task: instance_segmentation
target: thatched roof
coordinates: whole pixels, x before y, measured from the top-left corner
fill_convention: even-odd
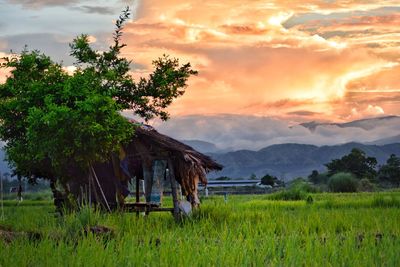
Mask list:
[[[177,181],[189,192],[196,186],[197,188],[197,182],[207,183],[206,174],[207,172],[221,170],[223,167],[208,156],[201,153],[189,146],[181,142],[158,132],[152,127],[134,122],[135,126],[137,126],[135,130],[135,135],[132,141],[127,148],[127,152],[138,155],[143,159],[147,157],[165,159],[169,159],[173,162],[174,173]]]

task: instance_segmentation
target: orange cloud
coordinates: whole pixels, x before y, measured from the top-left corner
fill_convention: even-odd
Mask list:
[[[181,0],[162,1],[158,0],[141,1],[135,13],[135,19],[126,25],[124,40],[128,45],[123,51],[124,55],[133,60],[134,77],[140,77],[151,73],[151,61],[165,53],[180,58],[181,62],[190,62],[199,72],[199,76],[191,78],[186,94],[170,107],[170,112],[174,115],[201,114],[208,113],[255,114],[265,116],[295,117],[341,120],[354,116],[353,107],[359,116],[368,116],[376,109],[367,107],[379,107],[387,114],[399,114],[399,103],[386,101],[385,92],[397,93],[399,81],[400,42],[399,15],[400,5],[399,1],[373,1],[343,0],[335,1],[305,0],[245,1],[237,0],[205,1]],[[102,39],[96,34],[96,45],[101,45]]]

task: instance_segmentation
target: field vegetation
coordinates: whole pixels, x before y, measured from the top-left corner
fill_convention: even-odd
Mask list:
[[[247,195],[235,196],[229,195],[226,202],[222,196],[213,196],[202,199],[202,207],[188,218],[177,223],[169,213],[152,213],[146,217],[122,212],[104,213],[84,207],[79,211],[60,217],[54,213],[54,207],[49,200],[25,200],[19,204],[14,200],[5,200],[4,217],[0,222],[0,266],[201,266],[396,266],[400,260],[400,229],[398,225],[400,218],[400,192],[362,193],[307,193],[305,200],[294,201],[280,200],[279,193],[268,195]]]

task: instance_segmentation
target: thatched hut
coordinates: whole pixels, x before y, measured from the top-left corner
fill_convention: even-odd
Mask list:
[[[70,192],[80,198],[89,196],[92,202],[100,203],[104,206],[111,209],[118,206],[124,205],[124,199],[128,194],[128,184],[131,180],[136,178],[136,181],[144,180],[145,186],[146,203],[154,202],[154,193],[160,190],[158,183],[163,180],[169,180],[172,186],[172,193],[176,195],[174,191],[174,187],[175,180],[181,187],[182,193],[193,206],[197,206],[199,202],[197,189],[199,182],[207,184],[206,174],[211,171],[221,170],[222,166],[211,159],[210,157],[198,152],[191,147],[158,132],[153,127],[132,121],[136,126],[134,136],[131,141],[121,149],[119,155],[113,154],[108,162],[95,164],[86,179],[82,177],[77,177],[69,182]],[[140,184],[136,182],[136,188]]]

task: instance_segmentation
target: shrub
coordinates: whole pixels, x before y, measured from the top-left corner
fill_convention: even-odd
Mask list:
[[[314,200],[312,196],[310,195],[308,195],[306,199],[306,203],[309,204],[313,204]]]
[[[376,190],[376,185],[373,183],[368,179],[364,178],[365,179],[361,179],[359,183],[359,188],[358,186],[359,191],[362,191],[371,192]]]
[[[268,196],[268,199],[273,200],[295,200],[293,201],[301,200],[305,200],[307,196],[308,195],[304,192],[299,190],[294,189],[290,189],[288,190],[283,190],[275,193]]]
[[[293,180],[291,184],[290,185],[290,189],[293,190],[301,191],[305,193],[315,193],[319,192],[318,188],[311,183],[301,178],[296,178],[298,179]]]
[[[329,178],[326,173],[320,173],[316,170],[312,170],[314,171],[308,176],[308,180],[314,184],[326,184],[328,182]]]
[[[357,192],[358,182],[351,173],[337,173],[330,178],[328,184],[330,191],[335,192]]]

